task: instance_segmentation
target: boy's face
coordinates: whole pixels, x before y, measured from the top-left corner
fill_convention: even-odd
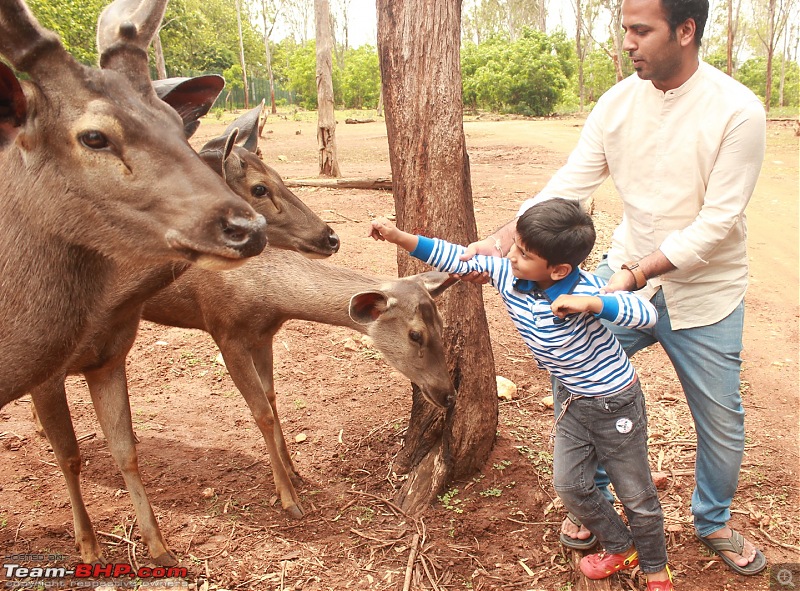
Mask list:
[[[515,232],[514,239],[514,243],[507,256],[511,264],[512,271],[514,276],[520,279],[525,279],[534,281],[540,286],[544,288],[548,287],[554,283],[556,279],[553,278],[554,268],[549,265],[547,261],[535,253],[531,251],[526,250],[521,241],[519,235]]]

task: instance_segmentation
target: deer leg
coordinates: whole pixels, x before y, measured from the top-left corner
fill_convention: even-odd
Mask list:
[[[129,402],[124,357],[99,369],[84,373],[92,398],[98,420],[108,442],[110,451],[123,476],[134,507],[142,539],[146,544],[155,563],[161,566],[173,566],[178,562],[176,557],[168,548],[162,536],[143,484],[139,470]]]
[[[274,372],[272,348],[271,344],[254,348],[252,356],[253,362],[261,380],[262,387],[272,409],[274,421],[273,436],[281,458],[293,482],[297,485],[303,484],[303,479],[296,470],[287,447],[280,422],[276,399],[276,394],[274,386]]]
[[[81,460],[79,448],[71,418],[66,396],[63,375],[59,375],[34,388],[31,393],[36,416],[52,448],[65,479],[73,516],[76,546],[80,553],[82,562],[87,563],[103,563],[102,548],[98,542],[81,494],[80,483]]]
[[[275,429],[279,427],[276,414],[265,393],[259,373],[256,369],[252,352],[234,339],[218,343],[231,377],[246,401],[267,445],[275,484],[283,509],[295,518],[301,518],[304,513],[296,491],[292,483],[287,467],[276,443]]]

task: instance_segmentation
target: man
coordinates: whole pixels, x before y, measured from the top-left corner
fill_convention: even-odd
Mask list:
[[[695,422],[698,442],[692,510],[697,538],[716,553],[732,570],[749,576],[765,569],[766,559],[755,546],[729,527],[731,501],[737,486],[744,446],[744,413],[739,392],[744,304],[747,276],[745,208],[752,194],[764,158],[766,121],[761,101],[745,87],[699,59],[699,48],[708,13],[708,0],[626,0],[622,1],[623,45],[637,73],[617,84],[602,96],[587,120],[578,144],[566,163],[537,196],[521,205],[520,213],[536,202],[556,196],[584,200],[610,175],[624,204],[622,221],[614,232],[610,251],[595,273],[608,278],[607,292],[639,289],[659,310],[660,319],[654,328],[635,330],[612,328],[629,355],[658,341],[675,367]],[[512,221],[487,238],[470,245],[465,255],[505,253],[511,245],[514,225]],[[592,536],[584,527],[567,518],[562,526],[562,540],[584,541]]]

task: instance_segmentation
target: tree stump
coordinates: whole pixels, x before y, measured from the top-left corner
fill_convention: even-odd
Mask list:
[[[587,579],[580,570],[579,564],[585,553],[578,550],[570,550],[572,566],[576,575],[576,579],[574,591],[612,591],[612,589],[621,589],[621,585],[616,585],[612,587],[611,582],[615,577],[610,577],[598,580]],[[594,548],[591,552],[597,551]]]

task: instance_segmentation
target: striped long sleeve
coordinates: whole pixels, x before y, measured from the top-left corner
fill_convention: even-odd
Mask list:
[[[589,396],[609,395],[625,389],[636,377],[634,369],[614,335],[600,322],[601,318],[624,327],[641,328],[655,325],[658,313],[650,302],[628,292],[618,292],[600,295],[599,290],[606,284],[601,278],[577,269],[551,287],[543,290],[531,288],[530,283],[514,278],[508,259],[478,255],[467,261],[458,260],[465,248],[442,240],[419,237],[418,247],[410,254],[443,271],[462,274],[472,271],[489,272],[491,284],[498,290],[515,325],[540,368],[549,370],[574,394]],[[552,313],[551,302],[563,293],[600,297],[603,302],[603,310],[597,315],[586,313],[571,315],[562,321]]]

